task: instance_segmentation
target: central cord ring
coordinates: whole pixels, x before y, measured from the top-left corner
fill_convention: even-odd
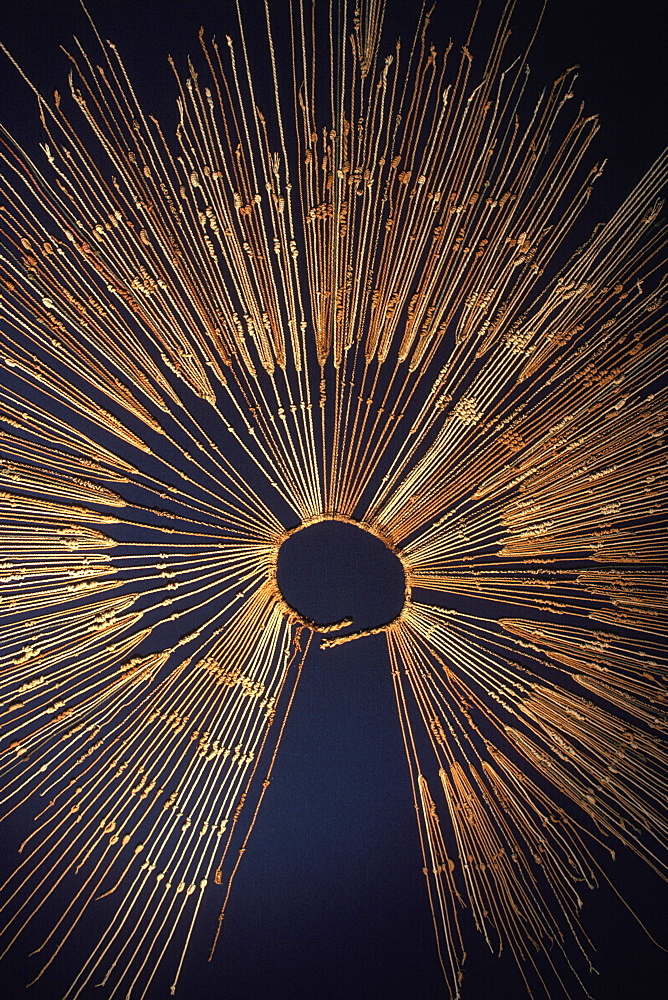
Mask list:
[[[285,615],[292,621],[324,635],[321,647],[328,648],[368,635],[384,631],[400,619],[410,601],[410,578],[400,551],[391,539],[375,526],[340,514],[317,515],[286,531],[277,541],[270,571],[276,599]],[[333,635],[355,625],[354,631]]]

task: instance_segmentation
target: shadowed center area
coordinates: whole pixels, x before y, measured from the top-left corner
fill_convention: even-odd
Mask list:
[[[322,626],[346,618],[351,619],[355,631],[378,628],[395,618],[404,606],[406,585],[404,568],[398,556],[377,536],[357,525],[337,520],[323,520],[294,531],[280,546],[277,563],[277,582],[284,600],[305,618]]]

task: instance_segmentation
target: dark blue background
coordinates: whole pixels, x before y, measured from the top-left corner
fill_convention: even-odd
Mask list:
[[[218,904],[202,914],[179,994],[188,1000],[429,1000],[446,996],[433,940],[412,803],[382,635],[330,650],[315,650],[309,659],[260,816],[234,886],[224,930],[214,964],[205,964]],[[665,8],[663,0],[614,3],[555,1],[548,12],[531,62],[534,93],[574,62],[582,65],[576,93],[604,120],[591,160],[609,156],[608,170],[596,188],[574,246],[597,221],[609,216],[661,149],[665,136]],[[186,54],[198,52],[197,28],[222,37],[235,20],[234,5],[220,0],[91,0],[88,6],[103,34],[117,42],[144,106],[167,124],[175,122],[174,85],[164,57],[169,50],[183,66]],[[666,957],[652,946],[609,888],[587,895],[584,923],[599,951],[595,961],[601,972],[588,988],[600,1000],[658,1000],[665,995]],[[0,36],[43,91],[66,88],[67,62],[57,48],[75,33],[89,39],[84,17],[73,0],[4,0],[0,9]],[[473,932],[467,935],[468,958],[462,1000],[520,1000],[523,987],[510,959],[494,960]],[[665,894],[661,882],[623,850],[609,872],[656,933],[665,925]],[[11,67],[0,61],[1,119],[28,146],[38,140],[34,101]],[[21,997],[32,966],[25,957],[28,947],[19,942],[6,962],[0,988],[6,1000]],[[468,22],[468,3],[443,3],[434,20],[434,39],[463,38]],[[415,5],[389,2],[391,27],[409,36]],[[70,978],[64,972],[62,983],[48,979],[25,994],[36,1000],[55,1000]],[[0,861],[7,870],[14,865],[16,841],[10,829],[0,828]],[[68,954],[72,964],[88,951],[87,934],[96,935],[97,920],[93,915]],[[521,2],[517,21],[527,31],[534,4]],[[160,982],[150,997],[167,995]]]

